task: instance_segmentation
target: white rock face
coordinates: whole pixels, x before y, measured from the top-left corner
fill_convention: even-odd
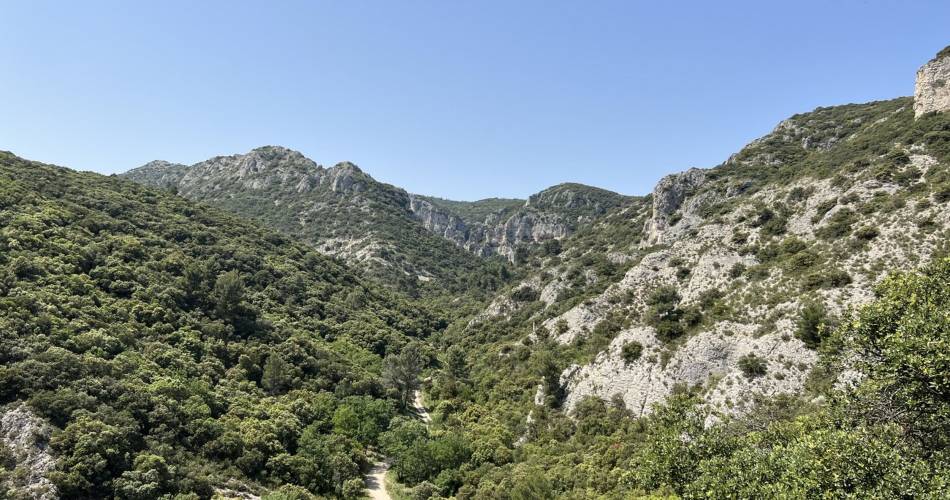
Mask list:
[[[12,453],[16,464],[15,483],[11,485],[17,494],[16,498],[29,498],[43,500],[58,498],[57,490],[47,476],[55,467],[55,460],[48,448],[51,427],[42,419],[34,414],[25,404],[20,404],[0,414],[0,440]]]
[[[655,191],[646,234],[654,243],[642,247],[623,277],[598,294],[543,322],[555,341],[567,344],[589,335],[600,321],[617,314],[632,320],[590,364],[568,367],[562,374],[566,408],[572,409],[587,396],[609,400],[619,394],[629,409],[640,415],[650,413],[652,405],[667,398],[677,385],[702,388],[705,404],[721,416],[745,412],[755,396],[799,392],[818,356],[794,336],[803,301],[810,295],[824,304],[830,315],[847,318],[849,310],[873,300],[873,287],[888,271],[912,269],[927,262],[943,241],[942,232],[922,230],[915,221],[929,221],[934,228],[950,228],[950,214],[945,203],[903,203],[859,218],[852,229],[873,228],[873,236],[861,246],[851,247],[816,272],[839,270],[847,273],[849,283],[804,293],[789,269],[772,265],[767,274],[753,278],[732,269],[751,269],[761,262],[755,253],[741,252],[742,245],[764,246],[768,241],[799,240],[814,252],[831,255],[836,247],[854,244],[854,236],[828,241],[815,235],[842,211],[860,214],[860,207],[878,200],[889,200],[902,189],[913,189],[890,181],[870,178],[839,186],[830,179],[801,179],[786,185],[773,185],[751,192],[705,185],[700,170],[666,178]],[[641,320],[649,293],[661,285],[675,285],[684,307],[699,304],[708,293],[718,291],[723,301],[742,313],[706,326],[688,336],[682,344],[664,345]],[[762,234],[762,228],[750,223],[761,208],[788,205],[786,231],[778,240]],[[938,163],[919,146],[909,145],[907,169],[916,169],[920,175],[914,183],[926,182],[922,175]],[[768,372],[764,376],[748,378],[739,370],[739,358],[751,353],[765,360]],[[622,346],[633,340],[644,346],[641,358],[631,363],[623,360]],[[701,203],[729,203],[730,209],[713,217],[702,217]],[[542,290],[559,282],[559,273],[551,273],[550,279],[540,284]],[[681,214],[676,224],[669,224],[669,213]],[[628,260],[618,253],[616,261]]]
[[[607,350],[600,354],[592,364],[575,369],[567,379],[566,408],[571,409],[585,397],[592,395],[605,399],[620,395],[628,408],[638,415],[649,414],[653,405],[666,399],[677,384],[704,387],[706,404],[724,414],[741,413],[751,402],[752,394],[776,394],[797,392],[804,383],[809,368],[817,358],[816,353],[796,339],[776,334],[753,337],[755,326],[722,321],[712,329],[693,336],[664,363],[662,359],[663,346],[649,327],[637,327],[623,332],[614,339]],[[739,358],[751,353],[766,360],[768,367],[765,375],[753,378],[746,377],[738,367]],[[638,360],[628,363],[621,356],[622,347],[633,340],[643,345],[643,352]]]
[[[681,173],[668,175],[659,181],[653,192],[653,208],[652,217],[647,221],[645,232],[647,234],[646,245],[652,245],[660,242],[670,226],[677,226],[681,229],[689,226],[692,218],[686,218],[687,214],[692,215],[690,209],[695,203],[688,207],[681,206],[705,180],[705,170],[694,168]],[[679,220],[675,220],[674,215],[683,207]]]
[[[950,52],[949,47],[940,52],[936,58],[921,67],[917,73],[914,97],[914,111],[916,118],[928,112],[941,112],[950,110]]]
[[[459,217],[446,210],[440,208],[421,197],[410,194],[410,209],[413,216],[428,230],[479,256],[501,255],[513,260],[516,247],[522,244],[535,244],[547,240],[564,238],[572,232],[569,221],[555,213],[544,213],[528,209],[530,201],[526,203],[525,208],[512,214],[492,214],[485,221],[468,224]],[[562,201],[568,206],[577,200],[564,198]]]

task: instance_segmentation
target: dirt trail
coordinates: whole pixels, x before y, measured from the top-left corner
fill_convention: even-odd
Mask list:
[[[392,498],[386,490],[385,482],[390,465],[388,461],[376,463],[366,475],[364,479],[369,497],[375,500],[392,500]],[[413,411],[427,426],[431,421],[431,417],[422,402],[422,396],[421,391],[416,390],[414,394],[413,405]]]
[[[364,479],[366,485],[369,498],[376,500],[392,500],[392,498],[386,490],[385,485],[385,477],[389,469],[389,462],[381,462],[374,465],[367,474]]]
[[[422,395],[420,390],[416,390],[414,394],[413,406],[414,411],[421,419],[427,425],[431,422],[431,418],[429,414],[424,406],[422,402]]]

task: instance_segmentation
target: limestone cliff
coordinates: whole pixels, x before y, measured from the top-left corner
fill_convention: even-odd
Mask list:
[[[466,220],[436,199],[415,195],[411,196],[411,209],[415,217],[429,230],[480,256],[502,255],[513,261],[519,246],[530,246],[554,239],[559,240],[573,233],[577,228],[593,221],[598,217],[627,202],[630,198],[609,191],[582,185],[569,183],[554,186],[532,195],[518,206],[506,206],[474,220]],[[465,202],[451,202],[457,206]]]
[[[921,67],[917,73],[914,96],[914,112],[917,117],[930,112],[942,112],[950,110],[950,46],[944,49],[933,59]]]

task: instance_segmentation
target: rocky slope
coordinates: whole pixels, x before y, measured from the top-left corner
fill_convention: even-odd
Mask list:
[[[190,166],[154,161],[122,175],[141,184],[171,190],[187,198],[219,206],[239,214],[258,219],[313,244],[324,253],[337,256],[361,268],[381,281],[411,290],[432,281],[458,290],[468,286],[474,273],[482,283],[494,272],[481,257],[501,256],[514,262],[518,248],[564,237],[600,215],[624,203],[628,198],[608,191],[575,184],[556,185],[525,200],[487,200],[476,202],[455,202],[410,194],[402,189],[378,182],[351,163],[341,163],[326,169],[296,151],[269,145],[242,155],[216,157]]]
[[[464,217],[456,212],[479,212],[477,205],[490,203],[495,200],[469,203],[467,207],[459,207],[460,203],[419,196],[411,196],[411,209],[415,217],[429,230],[480,256],[502,255],[512,261],[516,260],[516,250],[522,246],[532,246],[548,240],[560,240],[572,233],[579,227],[625,203],[630,198],[608,191],[578,184],[561,184],[537,193],[518,205],[519,200],[502,200],[505,206],[480,217]]]
[[[55,459],[49,449],[49,441],[52,430],[51,426],[29,409],[26,405],[21,404],[12,406],[0,413],[0,446],[8,451],[12,464],[2,464],[2,466],[10,465],[13,472],[7,481],[0,481],[0,496],[4,496],[5,487],[26,498],[42,500],[58,498],[56,487],[47,476],[56,467]]]
[[[945,252],[950,231],[950,118],[946,112],[916,117],[912,99],[904,99],[818,109],[788,119],[714,169],[694,169],[662,179],[648,198],[619,207],[562,243],[563,251],[557,255],[534,254],[535,273],[497,298],[469,324],[467,336],[497,321],[508,321],[506,331],[516,332],[492,349],[509,350],[510,342],[542,345],[553,341],[564,358],[573,359],[559,377],[564,407],[570,411],[588,396],[621,402],[636,415],[646,414],[675,391],[690,388],[700,393],[708,406],[723,415],[746,412],[757,397],[800,392],[808,383],[819,383],[819,374],[812,371],[824,328],[873,297],[872,288],[887,272],[914,268]],[[545,401],[543,389],[535,400]]]

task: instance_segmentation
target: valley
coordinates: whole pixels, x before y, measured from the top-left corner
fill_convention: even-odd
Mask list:
[[[713,168],[693,168],[663,177],[647,195],[627,195],[576,183],[558,184],[523,199],[445,200],[382,183],[349,161],[327,168],[289,148],[274,145],[185,165],[156,160],[115,177],[77,171],[0,153],[0,498],[398,498],[426,499],[645,498],[941,498],[950,487],[950,90],[950,52],[946,48],[919,70],[914,97],[823,107],[790,117]]]

